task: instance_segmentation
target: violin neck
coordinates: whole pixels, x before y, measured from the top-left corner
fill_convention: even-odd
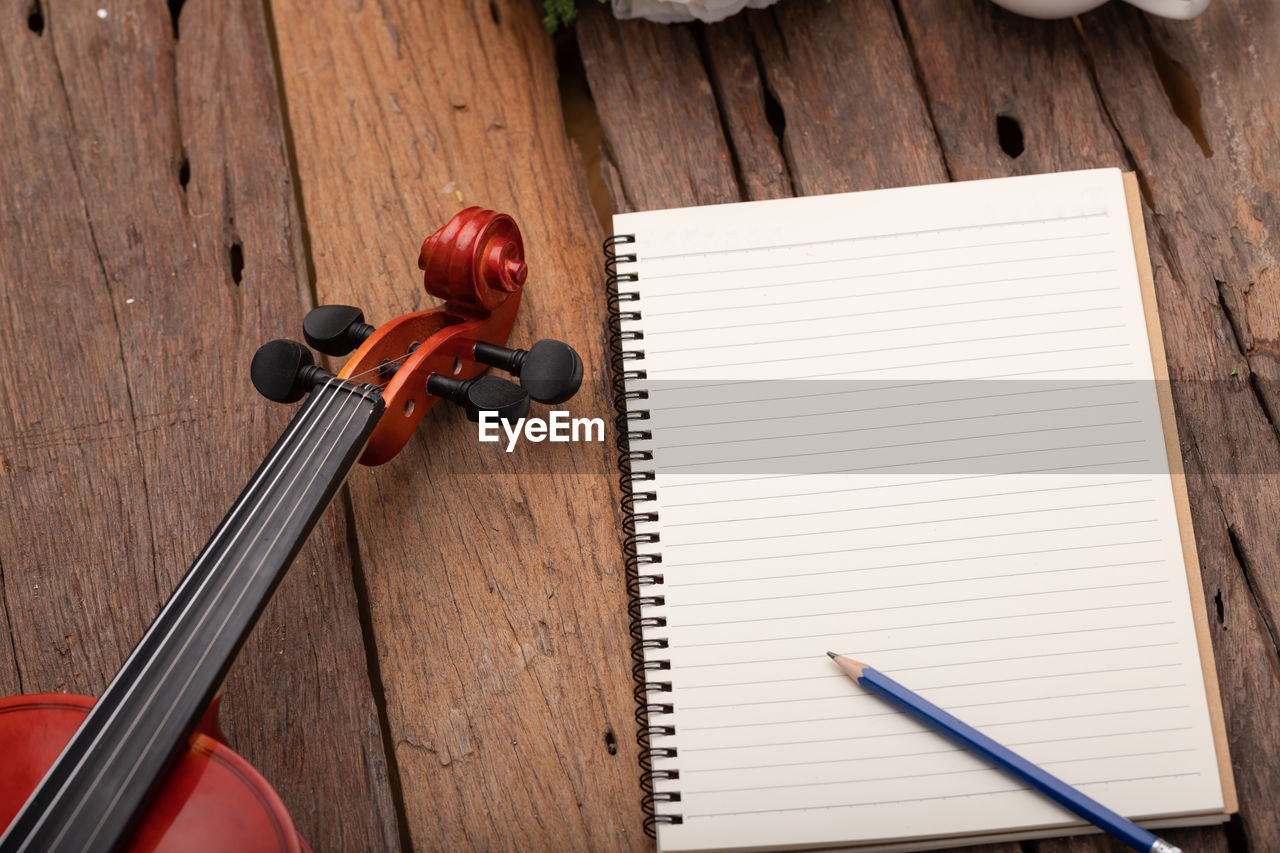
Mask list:
[[[0,841],[0,850],[76,851],[110,849],[119,844],[212,701],[235,656],[299,548],[362,451],[385,406],[377,388],[332,379],[314,390],[232,507],[150,627]]]

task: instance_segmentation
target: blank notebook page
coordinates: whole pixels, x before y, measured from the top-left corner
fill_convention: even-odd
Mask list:
[[[657,517],[637,524],[640,553],[662,556],[645,565],[649,641],[650,681],[671,684],[649,701],[672,706],[649,722],[672,733],[653,735],[655,769],[679,772],[653,786],[680,799],[657,804],[662,851],[896,842],[1080,828],[1079,820],[873,697],[838,672],[824,654],[829,649],[869,663],[1116,810],[1133,817],[1178,818],[1223,812],[1224,804],[1166,453],[1123,182],[1114,169],[619,215],[614,230],[635,237],[618,269],[636,300],[623,302],[632,429],[648,431],[630,447],[653,455],[632,469],[654,471],[634,509]]]

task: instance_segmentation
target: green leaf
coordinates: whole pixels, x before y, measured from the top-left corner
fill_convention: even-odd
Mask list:
[[[572,24],[577,15],[576,0],[543,0],[544,15],[542,22],[548,33],[554,33],[562,27]]]

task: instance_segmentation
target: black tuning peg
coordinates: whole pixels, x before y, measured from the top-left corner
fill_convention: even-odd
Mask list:
[[[365,323],[362,311],[356,307],[341,305],[324,305],[309,311],[303,322],[304,338],[310,346],[327,355],[343,356],[356,349],[375,331],[374,327]]]
[[[583,377],[583,363],[576,351],[567,344],[554,340],[539,340],[529,350],[513,349],[485,342],[475,343],[474,358],[477,362],[498,368],[520,378],[520,383],[532,399],[549,404],[560,403],[570,399],[580,388]]]
[[[330,373],[315,365],[312,353],[298,342],[285,339],[279,339],[268,342],[259,348],[252,359],[250,371],[253,384],[260,394],[272,401],[283,403],[292,403],[300,399],[319,382],[333,377]]]
[[[492,376],[484,376],[477,379],[464,380],[433,373],[428,378],[426,386],[427,393],[450,401],[463,407],[469,420],[478,422],[480,411],[494,411],[503,421],[514,421],[523,417],[528,411],[530,404],[530,395],[522,388],[507,380]]]

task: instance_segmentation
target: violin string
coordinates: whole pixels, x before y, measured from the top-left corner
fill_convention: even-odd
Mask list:
[[[101,728],[70,772],[55,794],[54,799],[50,801],[50,806],[65,794],[68,786],[97,744],[136,688],[143,683],[144,677],[158,656],[158,653],[145,663],[138,675],[127,688],[124,695],[118,702],[112,710]],[[281,469],[286,469],[306,444],[307,439],[315,428],[322,423],[331,403],[339,399],[340,395],[335,394],[319,403],[320,408],[312,422],[308,424],[303,434],[299,439],[297,444],[288,451],[288,455],[281,465]],[[204,589],[216,575],[210,572],[201,581],[192,598],[179,614],[171,628],[159,642],[162,646],[179,633],[182,628],[182,623],[190,610],[200,598]],[[283,478],[283,474],[279,474],[264,485],[256,503],[251,511],[246,515],[251,516],[256,515],[258,511],[266,501],[271,490]],[[101,780],[102,772],[98,776],[84,793],[75,813],[78,813],[88,796]],[[333,377],[328,377],[318,391],[322,392],[326,391],[332,386],[340,386],[343,381]],[[164,679],[162,678],[150,695],[142,705],[144,709],[153,701]],[[233,547],[247,528],[241,527],[234,535],[226,547]],[[33,832],[38,829],[50,812],[47,810],[32,828]],[[286,436],[296,433],[301,426],[300,422],[297,426],[286,431]],[[129,734],[137,723],[136,719],[125,733],[125,737]],[[280,498],[272,512],[284,503]],[[179,585],[179,591],[188,585],[185,581]],[[224,590],[229,579],[229,575],[222,586]],[[119,743],[117,749],[112,752],[112,758],[119,749]],[[193,571],[188,574],[194,578],[195,572]],[[198,567],[204,560],[197,560]],[[207,552],[211,552],[212,548],[206,548]],[[215,535],[214,542],[220,538]],[[335,417],[330,423],[337,421]],[[196,625],[197,629],[200,623]]]
[[[385,359],[380,363],[373,367],[345,378],[346,381],[353,381],[374,372],[382,370],[388,364],[394,364],[398,367],[402,365],[416,350],[411,350],[401,356],[391,359]]]
[[[124,696],[120,699],[115,708],[111,713],[103,724],[102,728],[92,742],[82,758],[72,770],[56,794],[55,799],[62,796],[66,789],[66,787],[75,776],[76,772],[83,763],[85,759],[109,726],[118,712],[122,708],[136,686],[141,683],[152,661],[148,661],[142,668],[138,675],[126,691]],[[326,380],[319,390],[324,391],[336,383],[339,386],[345,382],[351,382],[369,374],[381,370],[389,363],[401,365],[413,354],[414,349],[392,359],[385,359],[377,365],[373,367],[352,375],[343,379],[336,377],[330,377]],[[195,592],[192,599],[179,615],[165,637],[160,640],[161,647],[181,630],[181,624],[188,611],[195,603],[204,587],[213,576],[211,574],[203,580],[200,586]],[[193,581],[197,573],[195,569],[205,561],[198,559],[193,569],[178,587],[171,598],[175,596],[187,586],[189,581]],[[167,676],[169,676],[167,671],[161,678],[155,689],[143,704],[143,709],[147,708],[154,699]],[[276,481],[270,482],[265,485],[262,490],[262,495],[259,500],[253,511],[255,513],[265,499],[267,492],[275,485],[279,478],[278,476]],[[81,806],[83,806],[85,800],[89,794],[93,791],[101,777],[101,772],[99,775],[85,792],[81,800]],[[307,429],[308,434],[320,423],[323,412],[318,413],[315,420]],[[294,424],[285,434],[286,437],[291,437],[292,433],[295,433],[300,426],[299,424]],[[287,466],[302,445],[301,442],[290,454],[290,458],[283,463]],[[347,427],[354,416],[355,411],[354,407],[352,413],[348,418],[348,422],[343,427],[339,437],[344,434]],[[211,553],[213,545],[217,542],[219,537],[215,536],[206,549],[206,553]],[[327,410],[330,402],[337,399],[339,395],[335,395],[321,405]],[[139,649],[135,649],[126,662],[126,668],[130,662],[136,655]],[[270,512],[274,513],[284,502],[283,497]],[[238,569],[244,558],[240,561],[230,574],[234,574]],[[153,739],[144,747],[143,752],[147,749],[154,740],[154,735]],[[124,735],[126,736],[133,730],[131,725]],[[229,543],[228,547],[234,546],[235,538]],[[195,627],[198,628],[203,622],[203,617]],[[186,646],[185,642],[183,646],[179,651],[179,656]],[[239,534],[243,532],[244,528],[241,528],[236,537],[238,540]],[[118,747],[113,752],[111,758],[118,752]],[[134,768],[130,775],[131,779],[132,772],[136,772],[136,761]],[[221,634],[221,627],[215,638]],[[39,827],[39,821],[33,829],[33,830]],[[226,588],[226,583],[223,584],[223,590]],[[78,813],[80,807],[77,807],[76,813]],[[218,596],[221,594],[222,590],[219,590]],[[258,571],[262,570],[260,564]],[[154,654],[151,660],[155,660]],[[326,454],[326,461],[329,454]],[[169,670],[172,671],[172,664]],[[155,736],[159,736],[157,731]],[[68,748],[72,745],[68,743]],[[306,436],[301,437],[305,440]],[[255,571],[254,576],[258,573]],[[253,576],[249,579],[252,580]]]
[[[103,700],[109,697],[117,679],[121,678],[143,648],[140,641],[86,719],[86,723],[90,722],[99,710],[111,707],[107,717],[98,733],[55,793],[50,805],[63,795],[90,753],[134,691],[140,685],[155,656],[144,662],[138,675],[126,685],[124,694],[113,707],[106,705]],[[169,599],[174,602],[177,595],[199,578],[201,570],[208,557],[216,553],[215,548],[225,536],[225,529],[220,527]],[[206,576],[193,594],[192,599],[176,618],[173,627],[158,641],[161,646],[178,631],[182,620],[212,576]],[[286,431],[278,445],[281,449],[279,453],[268,457],[266,464],[270,464],[282,454],[287,444],[302,427],[301,421],[295,420]],[[66,757],[75,744],[73,737],[52,765],[50,772]],[[250,514],[255,513],[262,506],[271,483],[266,483],[257,503]],[[299,444],[294,446],[286,465],[303,445]],[[229,544],[233,545],[245,528],[240,528]],[[43,822],[43,817],[32,827],[32,832],[36,831]],[[307,433],[314,427],[314,423],[308,426]]]
[[[205,648],[198,661],[191,667],[186,681],[179,690],[179,695],[188,686],[215,643],[221,636],[236,606],[247,592],[249,586],[263,569],[264,563],[259,563],[252,571],[222,623]],[[146,709],[156,697],[198,630],[212,612],[208,607],[201,615],[195,626],[189,631],[185,640],[167,669],[157,682],[155,687],[142,706],[142,710]],[[159,735],[159,731],[177,705],[173,703],[169,708],[151,736],[140,751],[123,783],[118,786],[117,794],[107,806],[107,814],[122,794],[124,788],[136,773],[142,755],[152,746]],[[233,568],[226,573],[221,588],[214,594],[213,601],[219,600],[249,556],[247,550]],[[303,473],[304,465],[294,475],[281,497],[266,515],[269,520],[285,504],[288,491]],[[84,804],[87,797],[100,782],[106,770],[105,765],[90,785],[80,804],[70,817],[72,821]],[[298,502],[288,510],[288,514],[279,527],[271,545],[276,544],[284,529],[302,503]],[[339,432],[339,440],[345,435],[359,407],[353,407],[351,412]],[[323,403],[323,410],[315,416],[317,425],[323,420],[322,416],[331,402],[341,396],[335,394]],[[326,462],[338,445],[336,440],[324,454],[321,465]],[[341,381],[330,377],[321,388],[326,391],[330,385],[341,385]],[[123,743],[117,743],[116,747],[108,757],[108,765],[119,751]],[[105,813],[90,838],[95,837],[107,815]],[[318,466],[307,485],[313,484],[319,475]],[[129,735],[137,723],[136,719],[125,733],[125,738]],[[278,484],[283,477],[277,476],[270,486]],[[336,422],[335,417],[326,426]]]
[[[239,591],[211,639],[207,643],[196,662],[189,669],[186,679],[178,689],[179,696],[186,690],[218,640],[222,635],[240,603],[253,583],[262,572],[266,564],[264,560],[250,569],[248,578],[241,584]],[[340,429],[337,437],[324,454],[318,465],[312,466],[312,474],[303,489],[309,489],[314,485],[322,470],[341,442],[359,410],[359,406],[352,406],[346,421]],[[151,698],[158,694],[159,689],[177,664],[177,660],[212,610],[207,609],[160,680]],[[302,501],[297,501],[287,511],[285,518],[278,524],[275,535],[267,546],[268,550],[274,547],[302,505]],[[176,702],[170,705],[161,721],[156,726],[141,752],[145,753],[152,746],[159,735],[161,729],[177,706]],[[249,558],[247,551],[227,575],[226,581],[215,597],[219,599],[234,577]],[[268,517],[274,516],[277,510],[285,504],[285,497],[306,468],[300,468],[285,488],[285,492]],[[137,771],[139,763],[136,759],[107,810],[109,811]],[[90,842],[105,819],[105,814],[90,837]]]

